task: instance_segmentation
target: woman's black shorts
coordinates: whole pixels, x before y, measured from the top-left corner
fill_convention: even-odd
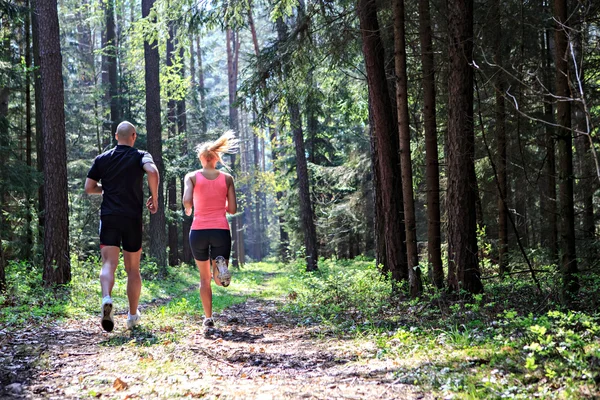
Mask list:
[[[200,230],[190,230],[189,239],[192,253],[195,260],[202,261],[207,261],[209,258],[214,259],[219,256],[229,259],[231,250],[231,235],[229,230],[221,229],[202,229]]]
[[[124,251],[131,252],[136,252],[142,248],[142,219],[122,216],[110,215],[101,216],[100,229],[100,246],[113,246],[122,247]]]

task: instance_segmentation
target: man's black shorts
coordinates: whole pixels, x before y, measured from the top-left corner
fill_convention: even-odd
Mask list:
[[[228,260],[230,258],[231,246],[231,235],[229,230],[223,229],[201,229],[199,230],[190,230],[189,239],[192,253],[195,260],[202,261],[207,261],[209,258],[214,259],[219,256],[221,256]]]
[[[100,229],[100,244],[101,248],[105,246],[115,246],[122,247],[124,251],[131,252],[136,252],[141,249],[142,243],[142,219],[122,216],[110,215],[101,216]]]

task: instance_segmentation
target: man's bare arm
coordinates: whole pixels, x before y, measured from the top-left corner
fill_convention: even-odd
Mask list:
[[[158,188],[160,179],[159,172],[154,163],[147,163],[142,166],[147,174],[148,184],[150,191],[151,195],[146,204],[147,208],[149,209],[152,214],[156,213],[158,209]]]
[[[89,178],[86,178],[85,185],[85,193],[90,194],[95,194],[102,195],[102,185],[98,183],[99,182]]]

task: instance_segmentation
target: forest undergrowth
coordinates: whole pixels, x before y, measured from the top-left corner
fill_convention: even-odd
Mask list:
[[[41,287],[41,270],[22,263],[13,263],[8,267],[9,291],[0,297],[0,395],[28,398],[247,398],[439,398],[598,398],[600,394],[600,318],[595,306],[600,282],[583,279],[579,311],[567,310],[560,305],[555,274],[539,274],[543,293],[538,293],[535,284],[523,274],[488,279],[483,295],[447,294],[427,286],[422,298],[411,299],[403,295],[405,287],[393,287],[369,259],[343,260],[320,260],[318,273],[305,273],[302,260],[289,264],[270,262],[248,264],[237,272],[230,288],[215,288],[214,305],[218,320],[216,332],[201,334],[202,311],[197,289],[198,275],[193,267],[184,265],[171,269],[168,279],[159,279],[153,263],[144,263],[144,287],[141,300],[144,324],[133,332],[124,330],[126,305],[124,269],[119,269],[114,295],[118,312],[116,331],[109,335],[98,328],[99,287],[97,280],[97,260],[74,261],[73,281],[68,287],[49,292]]]

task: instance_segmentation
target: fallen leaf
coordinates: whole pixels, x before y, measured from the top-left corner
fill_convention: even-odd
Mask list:
[[[267,326],[269,329],[273,327],[273,324],[272,323],[268,323]]]
[[[128,386],[127,383],[118,378],[114,381],[113,386],[117,391],[125,390]]]
[[[267,351],[263,348],[260,348],[259,352],[260,350],[260,353],[264,353]]]

